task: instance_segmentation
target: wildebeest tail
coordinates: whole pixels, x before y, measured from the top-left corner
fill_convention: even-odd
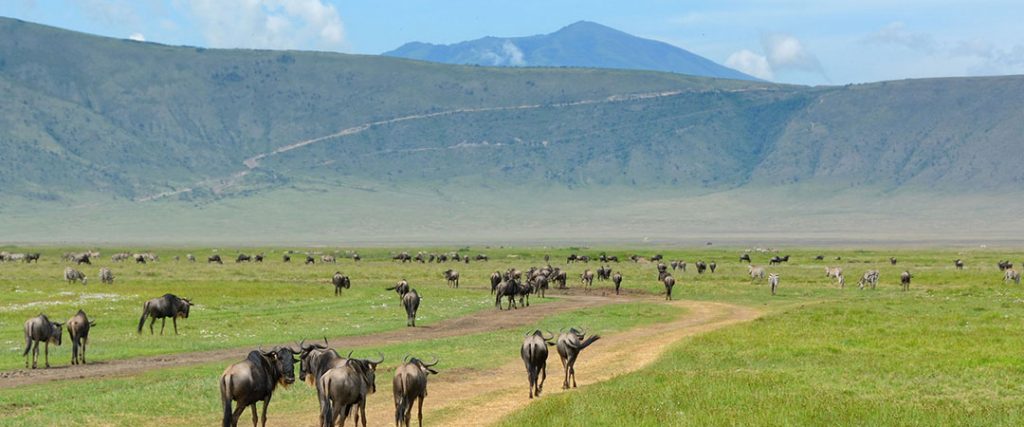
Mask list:
[[[223,414],[222,427],[232,427],[233,417],[231,406],[232,400],[230,395],[231,383],[231,375],[221,376],[220,388],[223,407]]]
[[[334,420],[332,417],[332,400],[330,396],[330,378],[322,378],[318,381],[321,385],[322,392],[324,393],[321,411],[321,419],[324,427],[330,426],[334,426]]]
[[[137,330],[137,333],[141,333],[148,313],[149,302],[147,301],[144,305],[144,307],[140,319]]]
[[[26,346],[26,347],[23,353],[23,357],[28,355],[32,345],[31,330],[30,326],[26,325],[24,329],[25,334]]]
[[[584,341],[582,342],[578,348],[578,350],[580,350],[584,349],[602,337],[598,336],[600,335],[592,335]]]

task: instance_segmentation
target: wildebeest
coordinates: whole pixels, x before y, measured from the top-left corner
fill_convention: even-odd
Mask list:
[[[546,376],[546,363],[548,355],[548,346],[553,346],[556,344],[551,341],[554,337],[553,333],[548,332],[549,336],[544,336],[540,330],[536,330],[527,334],[521,347],[521,357],[527,370],[530,390],[529,395],[531,399],[536,396],[540,396]]]
[[[394,260],[403,262],[403,263],[412,261],[412,257],[410,256],[408,252],[403,252],[401,253],[396,255],[391,258]]]
[[[751,259],[749,254],[748,253],[744,253],[739,257],[739,261],[745,261],[749,263],[751,263]]]
[[[663,255],[661,254],[656,254],[649,259],[653,262],[660,261],[663,259]]]
[[[335,289],[335,295],[340,296],[342,292],[341,290],[342,288],[349,289],[351,285],[349,277],[347,275],[343,275],[339,272],[336,271],[332,278],[332,283]]]
[[[566,261],[568,263],[575,263],[578,259],[578,255],[574,253],[569,255],[568,254]]]
[[[706,263],[701,260],[700,260],[695,263],[695,265],[698,274],[703,274],[707,267]]]
[[[474,260],[479,261],[488,261],[488,256],[484,254],[479,254],[474,257]]]
[[[817,255],[816,257],[815,255],[815,260],[821,261],[824,260],[824,255]]]
[[[336,263],[336,257],[332,255],[322,255],[321,258],[321,262],[326,263]]]
[[[64,271],[64,279],[69,283],[76,281],[80,281],[83,285],[87,285],[87,277],[82,272],[77,270],[70,267],[66,267]]]
[[[897,264],[897,258],[895,257],[890,257],[889,260],[892,266]]]
[[[384,360],[382,355],[379,361],[374,361],[348,358],[343,365],[330,369],[319,378],[319,389],[324,392],[323,406],[321,414],[325,426],[343,425],[349,413],[356,407],[359,411],[356,415],[357,423],[361,414],[364,427],[366,423],[365,409],[367,396],[376,392],[375,379],[376,366]]]
[[[501,281],[497,286],[495,290],[495,306],[501,310],[501,302],[502,298],[508,298],[508,309],[518,308],[515,302],[515,298],[518,292],[518,284],[513,277],[512,279],[510,279]]]
[[[753,264],[748,264],[748,272],[752,280],[757,279],[764,279],[766,272],[764,267],[756,266],[751,265]]]
[[[196,259],[194,255],[190,253],[189,252],[186,256],[186,259],[190,262],[196,262]]]
[[[420,303],[421,298],[415,289],[411,289],[402,296],[402,303],[407,315],[407,327],[415,327],[416,314]]]
[[[307,265],[315,264],[315,260],[313,256],[309,255],[306,255],[306,258],[304,264]]]
[[[657,271],[659,272],[659,277],[667,272],[667,266],[663,263],[658,263],[656,266]]]
[[[545,298],[546,291],[549,287],[549,282],[546,275],[540,275],[532,280],[532,284],[534,292],[540,294],[541,298]]]
[[[403,279],[396,283],[396,285],[391,287],[386,288],[386,290],[394,290],[398,294],[400,298],[406,294],[410,289],[409,285],[407,281]]]
[[[260,253],[261,254],[257,254],[253,257],[253,261],[258,263],[262,263],[264,259],[264,254]]]
[[[771,273],[768,277],[768,281],[770,286],[771,292],[772,295],[776,295],[776,291],[779,283],[779,275],[775,273]]]
[[[407,361],[396,368],[393,384],[393,393],[396,410],[395,422],[397,427],[404,423],[406,427],[410,426],[413,404],[418,401],[418,422],[421,427],[423,416],[422,410],[423,402],[427,394],[427,379],[430,374],[439,374],[433,367],[439,362],[436,358],[430,363],[426,363],[415,357],[409,359],[407,355]]]
[[[294,373],[295,355],[299,352],[288,347],[280,347],[266,353],[260,349],[249,353],[245,360],[231,365],[225,369],[220,378],[220,395],[223,407],[222,426],[227,427],[237,426],[239,418],[247,406],[251,408],[254,427],[260,421],[257,412],[256,403],[263,401],[262,426],[266,426],[268,405],[278,384],[285,386],[292,384],[295,379]],[[237,408],[232,412],[232,402],[237,402]]]
[[[342,366],[347,362],[348,358],[343,358],[333,349],[328,347],[328,343],[326,337],[324,337],[324,345],[314,344],[306,345],[304,340],[299,343],[300,353],[300,380],[305,382],[316,389],[319,403],[320,403],[320,425],[324,425],[323,414],[323,409],[325,405],[325,395],[320,388],[321,384],[318,380],[322,374],[336,367]]]
[[[675,284],[675,279],[670,275],[666,273],[661,279],[661,280],[664,285],[666,293],[666,300],[671,300],[672,298],[671,293],[672,295],[672,289]]]
[[[50,367],[48,360],[48,348],[51,343],[60,347],[62,340],[62,324],[58,322],[51,322],[45,314],[39,314],[38,316],[27,320],[24,324],[24,334],[26,342],[26,347],[22,355],[26,358],[26,368],[29,367],[28,353],[32,350],[32,361],[31,368],[36,370],[37,364],[39,343],[44,342],[44,359],[46,368]]]
[[[24,259],[25,263],[29,263],[34,262],[38,263],[38,261],[40,258],[41,254],[39,253],[26,253]]]
[[[122,262],[132,257],[132,255],[126,252],[121,252],[112,255],[110,259],[114,262]]]
[[[448,286],[450,287],[459,288],[459,274],[456,270],[449,269],[443,272],[445,278],[446,278]]]
[[[113,284],[114,280],[114,276],[112,272],[109,268],[104,267],[99,270],[99,275],[101,282],[105,284]]]
[[[144,264],[148,261],[147,260],[146,256],[142,254],[133,254],[133,258],[137,264]]]
[[[863,274],[861,278],[858,282],[859,289],[864,289],[867,285],[872,289],[876,288],[879,278],[880,274],[878,270],[869,270]]]
[[[1012,281],[1019,285],[1021,280],[1021,274],[1011,268],[1009,268],[1004,271],[1004,282],[1008,281]]]
[[[247,262],[251,262],[252,258],[248,255],[243,253],[241,253],[237,256],[236,260],[236,263]]]
[[[570,328],[568,332],[561,333],[558,338],[557,343],[557,350],[561,359],[565,375],[563,383],[563,389],[568,389],[571,378],[572,388],[577,387],[576,383],[574,365],[581,351],[599,339],[600,335],[593,335],[585,339],[585,332],[580,331],[575,328]]]
[[[620,291],[620,286],[622,281],[622,277],[621,273],[617,272],[612,275],[612,280],[614,284],[615,290],[616,295],[618,295]]]
[[[713,261],[711,261],[708,265],[708,267],[712,274],[713,273],[714,273],[717,267],[717,263]]]
[[[1001,271],[1004,271],[1013,267],[1013,264],[1008,260],[1000,260],[997,265]]]
[[[79,309],[75,316],[68,320],[66,324],[69,335],[72,345],[72,352],[71,365],[86,364],[86,346],[88,342],[88,336],[90,329],[96,325],[95,322],[89,320],[86,314],[83,310]]]
[[[494,294],[499,283],[501,282],[502,278],[500,271],[496,271],[491,274],[490,278],[491,292],[492,296]]]
[[[581,273],[581,278],[582,284],[589,288],[592,284],[594,279],[594,272],[588,269]]]
[[[141,333],[143,327],[147,317],[151,317],[150,327],[151,335],[154,333],[153,328],[156,319],[162,319],[161,336],[163,333],[167,317],[171,317],[174,328],[175,334],[178,335],[176,320],[180,317],[185,318],[189,317],[190,308],[193,304],[188,298],[180,298],[172,294],[166,294],[161,297],[155,298],[144,303],[143,311],[138,324],[137,332]]]
[[[901,274],[900,279],[902,291],[908,291],[910,285],[912,276],[909,271],[905,271]]]
[[[223,264],[221,256],[219,254],[215,254],[208,257],[208,264],[211,263]]]
[[[282,257],[282,262],[287,263],[291,262],[291,258],[289,254],[283,254]]]
[[[357,262],[361,260],[361,256],[357,253],[353,253],[352,256],[353,261],[355,261]]]
[[[567,273],[557,268],[553,270],[550,276],[550,283],[558,283],[560,289],[566,288],[567,284]]]
[[[608,280],[611,278],[612,268],[605,266],[600,266],[597,270],[597,280],[602,281]]]
[[[962,260],[960,259],[956,259],[954,262],[954,263],[956,270],[962,270],[964,266],[964,264]]]

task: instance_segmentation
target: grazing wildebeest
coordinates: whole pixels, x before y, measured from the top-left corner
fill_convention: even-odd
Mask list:
[[[179,317],[188,319],[190,308],[193,305],[188,298],[180,298],[172,294],[166,294],[161,297],[155,298],[144,303],[143,311],[138,324],[137,332],[140,333],[148,316],[152,318],[150,323],[151,335],[154,333],[153,328],[156,319],[162,319],[161,336],[163,333],[167,317],[171,317],[174,328],[175,334],[178,334],[176,321]]]
[[[39,253],[29,253],[25,255],[24,259],[25,263],[37,262],[35,263],[37,263],[40,258],[41,254]]]
[[[114,276],[112,272],[109,268],[104,267],[99,270],[99,276],[102,283],[109,284],[113,284],[114,280]]]
[[[612,280],[614,284],[615,288],[615,292],[617,296],[618,295],[620,291],[620,287],[622,280],[622,275],[618,272],[617,272],[612,275]]]
[[[713,273],[714,273],[717,267],[717,266],[716,262],[712,261],[708,264],[708,267],[712,274]]]
[[[400,299],[407,293],[408,293],[410,289],[409,285],[407,281],[403,279],[396,283],[396,285],[391,287],[386,288],[386,290],[393,290],[399,295]]]
[[[581,278],[582,284],[589,288],[592,284],[594,279],[594,272],[588,269],[581,273]]]
[[[1008,260],[1002,260],[998,262],[998,266],[1001,271],[1004,271],[1013,267],[1013,264]]]
[[[74,262],[79,265],[84,264],[86,264],[91,265],[90,256],[87,252],[83,254],[79,254],[74,256],[72,260]]]
[[[478,261],[488,261],[488,256],[484,254],[479,254],[475,256],[475,260]]]
[[[895,257],[890,257],[889,260],[892,266],[897,264],[897,258]]]
[[[766,272],[764,267],[756,266],[751,265],[753,264],[748,264],[748,272],[752,280],[759,279],[764,279]]]
[[[910,289],[909,288],[911,281],[912,276],[910,272],[908,271],[903,271],[905,272],[901,273],[900,279],[901,283],[902,291],[906,291]]]
[[[89,320],[86,314],[83,310],[79,309],[76,315],[69,319],[66,323],[67,328],[72,345],[72,354],[71,365],[86,364],[86,348],[90,328],[95,326],[95,322]]]
[[[190,262],[196,262],[196,259],[194,255],[190,253],[186,255],[186,259]]]
[[[412,261],[412,257],[410,256],[408,252],[403,252],[401,253],[396,255],[391,258],[394,260],[403,262],[403,263]]]
[[[291,262],[291,258],[289,254],[283,254],[282,257],[282,262],[287,263]]]
[[[776,290],[778,286],[779,280],[779,275],[775,273],[771,273],[768,277],[768,281],[770,286],[771,292],[772,295],[776,295]]]
[[[502,278],[500,271],[496,271],[491,274],[490,278],[491,290],[491,294],[494,294],[499,283],[501,282]]]
[[[863,274],[861,278],[858,282],[859,289],[863,289],[868,285],[871,289],[875,289],[877,285],[879,279],[880,273],[878,270],[869,270]]]
[[[653,262],[660,261],[663,259],[663,255],[661,254],[656,254],[649,259]]]
[[[448,286],[450,287],[459,288],[459,274],[456,270],[449,269],[444,272],[444,277],[446,278]]]
[[[748,253],[744,253],[739,257],[739,261],[745,261],[749,263],[747,264],[751,263],[751,259],[749,254]]]
[[[578,258],[577,254],[574,253],[567,256],[566,262],[569,263],[575,263],[578,259]]]
[[[578,257],[577,260],[585,263],[589,263],[590,257],[585,255],[582,255]]]
[[[614,262],[618,263],[619,262],[619,258],[616,256],[608,256],[607,258],[607,262]]]
[[[815,260],[821,261],[824,260],[824,255],[817,255],[815,258]]]
[[[341,290],[342,288],[349,289],[351,285],[349,277],[347,275],[343,275],[339,272],[336,272],[332,278],[332,283],[335,289],[335,295],[340,296],[342,292]]]
[[[556,344],[550,340],[554,339],[554,334],[548,332],[549,336],[545,337],[540,330],[536,330],[527,334],[521,347],[521,357],[527,370],[530,390],[530,398],[540,396],[546,376],[546,363],[548,355],[548,346],[553,346]]]
[[[326,263],[336,263],[336,257],[332,255],[322,255],[321,258],[321,262]]]
[[[769,261],[769,265],[776,265],[781,263],[782,262],[782,258],[778,256],[773,256]]]
[[[211,263],[223,264],[221,256],[219,254],[215,254],[208,257],[208,264]]]
[[[954,263],[956,270],[962,270],[964,266],[964,264],[962,260],[960,259],[956,259],[954,262]]]
[[[257,402],[263,401],[262,418],[262,426],[266,426],[268,405],[278,384],[286,387],[295,381],[294,373],[295,355],[299,352],[288,347],[281,347],[266,353],[260,349],[249,353],[245,360],[231,365],[225,369],[220,378],[220,395],[223,407],[222,427],[236,427],[239,419],[247,406],[251,408],[254,427],[259,423],[256,406]],[[232,402],[237,402],[237,408],[232,412]]]
[[[236,260],[236,263],[247,262],[251,262],[252,258],[248,255],[243,253],[241,253],[237,256]]]
[[[324,426],[344,425],[345,420],[354,407],[358,407],[356,418],[357,425],[360,414],[365,427],[367,422],[365,413],[366,401],[368,395],[376,392],[375,379],[375,369],[384,360],[382,355],[378,361],[348,358],[343,365],[330,369],[319,378],[319,389],[324,392],[323,407],[321,416],[324,421]]]
[[[585,332],[580,331],[575,328],[570,328],[568,332],[561,333],[558,338],[557,343],[557,350],[561,359],[565,375],[563,383],[563,389],[568,389],[571,378],[572,388],[577,387],[576,383],[574,365],[581,351],[599,339],[600,335],[593,335],[585,339]]]
[[[353,261],[355,261],[357,262],[361,260],[361,256],[357,253],[353,253],[352,256]]]
[[[133,254],[133,258],[137,264],[146,264],[147,260],[146,256],[142,254]]]
[[[414,357],[410,359],[406,356],[407,361],[396,368],[393,384],[393,393],[396,410],[396,426],[404,425],[410,427],[413,404],[418,401],[418,424],[422,427],[422,410],[423,402],[427,394],[427,379],[429,374],[439,374],[433,367],[439,362],[436,358],[430,363],[425,363],[419,359]]]
[[[253,261],[258,263],[262,263],[264,259],[264,254],[260,253],[261,254],[257,254],[253,257]]]
[[[48,360],[48,348],[51,343],[60,347],[62,340],[62,324],[58,322],[51,322],[46,315],[41,314],[36,317],[28,319],[24,324],[24,334],[26,342],[26,347],[22,355],[26,358],[26,368],[29,367],[28,353],[32,350],[32,361],[31,368],[36,370],[37,364],[39,343],[44,342],[44,359],[46,368],[50,367]]]
[[[707,265],[701,260],[695,263],[695,264],[697,271],[698,274],[703,274],[707,267]]]
[[[416,314],[420,303],[421,298],[415,289],[411,289],[402,296],[402,303],[407,315],[407,327],[415,327]]]
[[[315,260],[313,256],[307,254],[306,257],[304,264],[306,265],[315,264]]]
[[[64,271],[64,279],[69,283],[76,281],[80,281],[83,285],[87,285],[87,277],[82,272],[77,270],[70,267],[66,267]]]
[[[1009,268],[1004,271],[1004,282],[1008,281],[1012,281],[1019,285],[1021,280],[1021,274],[1011,268]]]
[[[672,289],[675,284],[675,279],[670,275],[666,274],[661,280],[664,285],[666,293],[666,300],[671,300],[672,298],[671,293],[672,295]]]

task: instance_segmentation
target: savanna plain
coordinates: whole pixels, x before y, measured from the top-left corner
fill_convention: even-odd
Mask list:
[[[779,276],[778,292],[772,296],[766,279],[750,278],[742,247],[656,248],[595,247],[519,248],[477,246],[433,248],[155,248],[160,260],[143,264],[110,260],[117,252],[143,252],[143,248],[104,247],[90,265],[74,266],[61,255],[94,247],[3,247],[7,252],[42,252],[39,263],[2,262],[0,271],[0,425],[219,425],[222,413],[217,380],[224,368],[257,348],[327,341],[343,355],[385,359],[377,369],[377,391],[368,398],[367,425],[395,425],[390,377],[406,355],[438,361],[423,408],[425,425],[1021,425],[1024,400],[1024,287],[1004,279],[998,261],[1009,260],[1020,270],[1024,250],[989,248],[778,248],[772,252],[750,251],[751,263]],[[525,335],[537,329],[554,332],[573,326],[603,337],[583,351],[576,366],[578,388],[562,390],[561,363],[552,347],[543,394],[530,400],[526,373],[518,351]],[[25,369],[23,323],[41,313],[63,322],[82,308],[94,322],[85,365],[70,366],[70,340],[49,349],[50,369]],[[488,279],[493,272],[549,264],[567,271],[567,290],[553,285],[544,298],[532,294],[529,307],[497,310]],[[268,425],[316,425],[318,405],[315,388],[298,381],[276,391],[268,411]],[[164,334],[136,330],[144,302],[167,293],[188,298],[195,304],[175,335],[169,321]],[[402,252],[487,254],[489,261],[426,263],[393,261],[392,255]],[[404,278],[422,297],[416,328],[410,328],[396,293],[385,289]],[[579,274],[605,265],[624,276],[618,296],[610,281],[597,280],[588,289]],[[667,268],[677,281],[670,302],[658,277],[656,254],[665,262],[686,260],[687,270]],[[330,279],[337,270],[351,277],[351,288],[336,296]],[[65,282],[62,272],[69,266],[81,269],[89,278],[87,284]],[[861,274],[875,269],[881,273],[877,288],[858,289]],[[845,288],[824,274],[827,266],[844,269]],[[460,272],[460,287],[449,287],[442,273],[450,268]],[[262,263],[234,261],[239,252],[266,255]],[[114,284],[99,283],[99,268],[111,268]],[[697,261],[717,263],[715,272],[696,273]],[[908,291],[901,290],[900,275],[906,270],[913,276]],[[565,261],[571,253],[591,256],[589,263]],[[618,256],[620,262],[597,262],[601,253]],[[214,252],[223,256],[224,265],[206,263]],[[786,255],[790,261],[769,266],[770,257]],[[323,254],[336,255],[337,263],[320,262]],[[316,264],[304,264],[306,252],[314,255]],[[250,423],[247,411],[239,424]]]

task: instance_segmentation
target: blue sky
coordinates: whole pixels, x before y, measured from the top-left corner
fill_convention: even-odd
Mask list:
[[[749,73],[778,82],[806,84],[839,84],[925,77],[1024,74],[1024,1],[986,0],[965,1],[933,0],[790,1],[784,0],[743,1],[733,0],[695,1],[640,0],[607,2],[543,0],[489,1],[445,0],[349,1],[340,0],[0,0],[0,15],[111,37],[143,39],[172,45],[319,50],[376,55],[410,41],[450,43],[488,36],[518,36],[548,33],[581,19],[597,22],[639,36],[664,41]]]

